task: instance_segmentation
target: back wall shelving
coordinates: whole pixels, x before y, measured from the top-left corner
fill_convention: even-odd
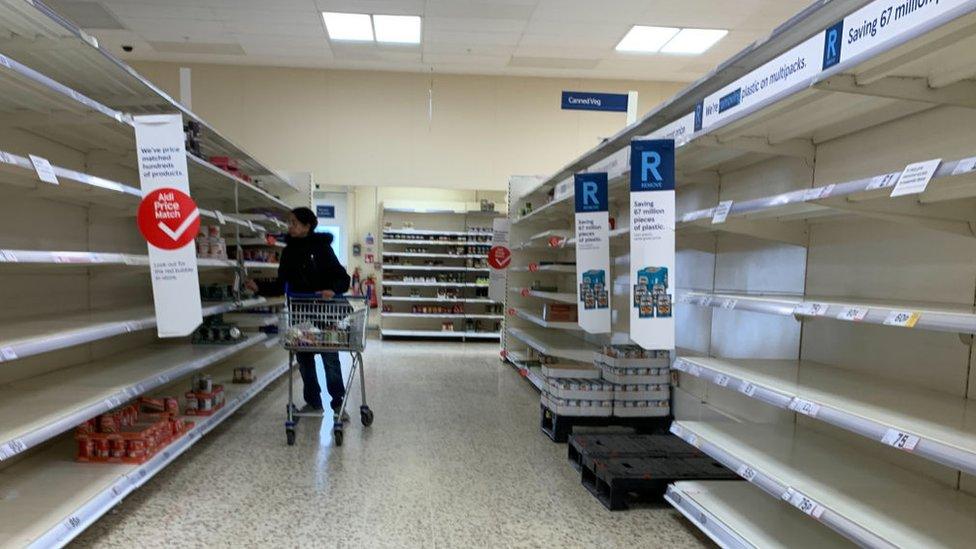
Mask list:
[[[477,203],[431,203],[420,206],[393,202],[384,204],[379,255],[382,261],[382,276],[380,282],[381,321],[380,332],[383,337],[431,338],[482,341],[497,339],[503,315],[500,303],[492,302],[488,296],[488,276],[487,253],[490,246],[493,219],[503,214],[494,210],[482,211]]]

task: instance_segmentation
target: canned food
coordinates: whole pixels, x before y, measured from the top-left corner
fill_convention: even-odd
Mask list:
[[[94,451],[95,447],[94,442],[88,435],[77,436],[78,447],[77,456],[80,459],[88,460],[94,457]]]
[[[95,457],[102,458],[108,458],[110,454],[110,445],[108,439],[100,437],[94,440],[94,453]]]
[[[98,417],[98,430],[102,433],[113,433],[118,432],[119,428],[114,414],[106,413]]]
[[[165,411],[172,414],[177,415],[179,414],[179,404],[177,399],[172,397],[167,397],[164,399]]]
[[[124,439],[120,436],[116,436],[114,437],[110,437],[109,441],[110,445],[110,457],[115,458],[121,458],[125,456],[126,452],[126,445]]]
[[[127,454],[129,458],[138,459],[145,457],[146,453],[146,443],[144,439],[138,438],[128,440],[127,445]]]

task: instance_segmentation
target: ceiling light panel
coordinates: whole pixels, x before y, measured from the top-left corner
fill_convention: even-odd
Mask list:
[[[700,54],[706,51],[728,34],[728,30],[716,29],[702,29],[686,28],[681,30],[659,50],[663,53],[682,54]]]
[[[419,44],[421,41],[421,17],[417,16],[383,15],[374,15],[373,19],[376,41],[382,43],[407,44]]]
[[[679,28],[646,26],[634,25],[616,46],[616,51],[629,52],[654,53],[658,51],[679,32]]]
[[[374,40],[373,28],[370,16],[366,14],[350,13],[322,12],[323,17],[330,39],[336,41],[365,41],[369,42]]]

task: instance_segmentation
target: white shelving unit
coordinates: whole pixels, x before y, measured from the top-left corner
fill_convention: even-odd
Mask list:
[[[500,213],[475,211],[468,203],[413,206],[402,204],[384,204],[383,220],[386,227],[381,237],[382,277],[380,284],[382,291],[381,334],[385,337],[452,338],[480,340],[498,338],[502,317],[500,305],[487,299],[488,281],[487,251],[490,244],[492,221]]]
[[[4,307],[0,314],[0,535],[2,545],[52,547],[64,545],[283,373],[287,358],[259,328],[270,325],[282,300],[257,298],[236,302],[204,302],[204,316],[223,315],[240,320],[245,337],[229,344],[197,345],[184,338],[162,341],[156,338],[146,246],[134,226],[135,211],[143,195],[139,185],[133,115],[181,112],[185,122],[200,125],[200,156],[187,155],[190,190],[205,225],[216,226],[232,246],[267,246],[266,233],[281,231],[289,205],[277,197],[296,193],[295,187],[99,46],[89,35],[39,2],[0,0],[0,108],[5,120],[0,137],[0,263]],[[74,427],[143,394],[182,396],[191,374],[207,372],[226,387],[226,407],[210,417],[194,417],[195,428],[142,465],[75,463]],[[242,266],[254,277],[271,277],[278,264],[205,258],[198,260],[201,285],[229,285]],[[29,155],[50,161],[59,185],[40,182]],[[232,157],[251,181],[213,166],[207,159],[216,156]],[[253,365],[259,380],[251,385],[232,385],[233,368]],[[57,222],[37,224],[38,215]]]
[[[674,138],[676,147],[677,291],[675,313],[678,354],[674,408],[677,430],[774,497],[762,502],[762,492],[724,483],[677,483],[668,499],[716,542],[725,547],[832,546],[845,541],[818,522],[863,546],[970,546],[976,478],[971,412],[976,385],[973,367],[976,281],[971,260],[976,249],[975,69],[976,2],[965,0],[924,6],[880,0],[855,3],[821,3],[810,7],[639,120],[545,178],[511,178],[509,195],[514,272],[510,272],[506,308],[524,312],[506,320],[505,354],[514,364],[530,349],[540,352],[582,348],[563,327],[540,324],[534,314],[545,302],[576,302],[573,274],[526,272],[532,263],[573,260],[573,173],[607,171],[612,218],[613,340],[623,340],[628,332],[628,257],[630,140]],[[829,28],[848,39],[864,21],[888,21],[858,43],[848,40],[836,62],[824,56]],[[932,177],[918,193],[891,197],[911,167],[937,159]],[[780,500],[792,488],[787,499],[820,517],[815,521]],[[586,345],[599,345],[607,339],[577,333]],[[730,208],[726,219],[714,219],[719,206]]]
[[[787,503],[770,498],[759,489],[748,483],[732,481],[681,481],[669,486],[664,498],[719,546],[725,548],[746,549],[750,548],[815,549],[825,547],[854,547],[849,541],[809,520],[804,514]]]
[[[976,523],[971,519],[976,513],[976,498],[881,460],[869,457],[836,439],[803,427],[678,421],[672,425],[672,432],[710,455],[774,498],[788,502],[808,516],[862,546],[893,547],[952,546],[976,534]]]

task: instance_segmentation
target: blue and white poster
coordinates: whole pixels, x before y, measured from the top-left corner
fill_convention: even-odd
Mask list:
[[[631,142],[630,219],[630,338],[646,350],[672,350],[674,346],[674,322],[672,314],[675,274],[675,176],[674,139],[659,140],[636,140]]]
[[[578,324],[586,332],[596,334],[609,333],[611,329],[609,250],[608,173],[575,173],[575,217]]]

